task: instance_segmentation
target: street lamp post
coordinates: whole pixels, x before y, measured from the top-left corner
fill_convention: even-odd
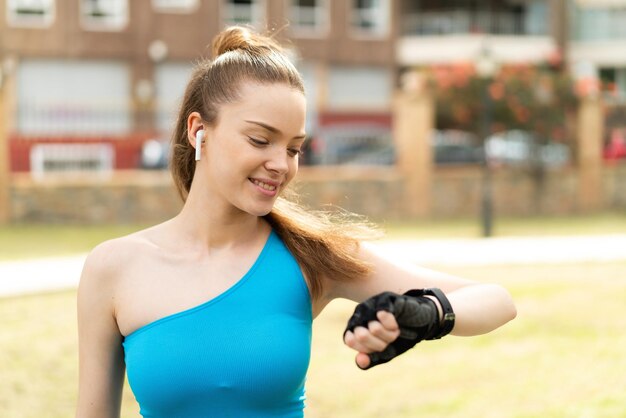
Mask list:
[[[481,216],[482,237],[488,237],[492,236],[493,230],[493,202],[492,175],[487,147],[487,140],[489,136],[493,113],[492,102],[489,92],[489,86],[494,76],[498,70],[498,66],[490,49],[487,44],[483,44],[476,61],[476,70],[479,77],[481,78],[483,86],[482,93],[482,109],[480,134],[482,138],[482,149],[483,153],[482,164]]]

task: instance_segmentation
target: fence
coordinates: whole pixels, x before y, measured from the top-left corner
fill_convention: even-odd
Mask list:
[[[104,103],[100,102],[71,101],[55,102],[30,101],[20,103],[17,108],[16,129],[20,134],[27,136],[74,136],[117,135],[126,133],[133,130],[135,115],[139,116],[140,112],[134,111],[129,103],[121,102]]]

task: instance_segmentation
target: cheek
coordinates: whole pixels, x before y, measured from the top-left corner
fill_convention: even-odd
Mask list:
[[[296,175],[298,171],[299,165],[298,159],[296,158],[295,158],[290,162],[289,167],[289,171],[287,177],[287,182],[291,181]]]
[[[209,163],[211,166],[211,171],[218,176],[235,171],[236,168],[239,164],[241,157],[236,147],[233,147],[231,143],[223,141],[217,141],[213,144],[213,148],[209,150]]]
[[[227,187],[233,187],[231,186],[235,172],[235,167],[230,156],[222,155],[217,158],[213,158],[209,161],[209,165],[208,169],[210,173],[209,175],[212,181],[219,186],[220,185]]]

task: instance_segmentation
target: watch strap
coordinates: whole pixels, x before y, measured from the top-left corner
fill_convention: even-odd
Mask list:
[[[405,295],[410,296],[415,296],[417,297],[426,295],[435,297],[438,300],[442,310],[443,317],[439,324],[438,328],[433,336],[426,339],[431,340],[440,339],[451,332],[455,323],[455,314],[449,301],[444,292],[437,288],[427,288],[423,289],[417,289],[406,292]]]

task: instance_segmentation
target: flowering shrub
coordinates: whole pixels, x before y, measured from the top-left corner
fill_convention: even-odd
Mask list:
[[[492,80],[484,80],[478,77],[474,65],[469,62],[452,65],[431,67],[427,72],[430,83],[436,94],[436,124],[438,129],[458,129],[476,133],[480,136],[483,132],[482,122],[486,104],[491,106],[489,133],[515,129],[533,132],[543,143],[551,141],[573,143],[570,139],[572,135],[571,122],[577,107],[578,97],[573,80],[558,64],[526,65],[510,65],[502,67]],[[486,87],[490,103],[484,99]]]

